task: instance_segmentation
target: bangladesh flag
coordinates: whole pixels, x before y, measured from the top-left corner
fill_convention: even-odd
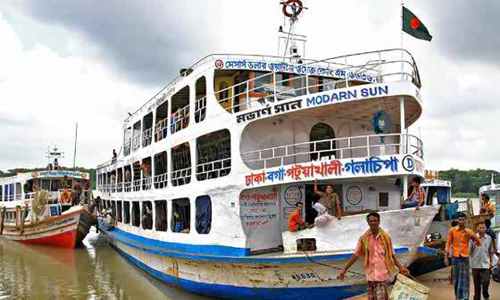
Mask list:
[[[428,41],[432,41],[432,37],[429,33],[427,29],[421,21],[409,10],[403,6],[403,31],[416,38]]]

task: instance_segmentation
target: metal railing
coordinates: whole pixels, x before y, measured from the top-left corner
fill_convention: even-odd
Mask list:
[[[190,167],[182,169],[171,171],[171,181],[173,186],[179,186],[184,185],[190,183],[191,179],[191,167]]]
[[[159,141],[167,137],[168,133],[168,118],[166,118],[156,124],[156,141]]]
[[[207,97],[205,96],[195,101],[195,122],[200,122],[204,120],[206,116]]]
[[[141,187],[141,180],[139,179],[135,180],[133,182],[133,191],[136,192],[136,191],[140,191]]]
[[[231,169],[231,157],[223,159],[204,163],[200,163],[196,165],[196,174],[197,180],[201,181],[209,179],[212,179],[225,176],[229,174]]]
[[[267,106],[271,102],[282,100],[314,93],[322,92],[337,88],[350,87],[352,81],[356,84],[404,81],[410,81],[419,87],[421,86],[420,79],[415,61],[409,52],[399,49],[388,49],[390,50],[374,51],[326,59],[318,62],[326,65],[322,70],[322,75],[314,75],[295,73],[291,72],[297,68],[315,68],[307,64],[299,65],[290,65],[282,62],[279,69],[236,84],[225,89],[214,91],[215,95],[230,95],[224,98],[217,97],[220,104],[225,107],[227,111],[234,113],[249,109],[256,103]],[[320,77],[325,80],[335,80],[323,84],[313,83]],[[292,74],[291,78],[276,80],[285,73]]]
[[[123,192],[123,184],[122,182],[118,182],[116,185],[116,192],[120,193]]]
[[[249,168],[256,169],[263,169],[313,161],[320,160],[324,158],[333,159],[356,158],[384,155],[411,154],[423,159],[423,143],[418,137],[407,134],[388,134],[384,135],[374,135],[358,136],[330,139],[278,146],[246,152],[241,154],[243,161]],[[385,138],[385,143],[381,143],[381,138]]]
[[[146,147],[150,145],[152,143],[153,133],[153,128],[151,127],[143,132],[143,136],[142,147]]]
[[[154,183],[155,189],[159,189],[166,188],[168,184],[168,173],[163,173],[165,174],[162,174],[154,176]]]
[[[128,156],[131,152],[131,139],[127,140],[129,141],[125,141],[124,146],[124,156]]]
[[[150,190],[152,185],[152,177],[146,177],[148,178],[143,178],[142,189],[145,190]]]
[[[127,192],[131,192],[132,190],[132,183],[130,182],[124,182],[124,191]]]
[[[185,128],[189,125],[189,113],[190,109],[189,108],[189,104],[187,105],[181,109],[177,110],[176,112],[172,114],[171,119],[171,133],[173,134]]]
[[[132,136],[132,150],[133,152],[139,149],[141,145],[141,135],[139,134]]]

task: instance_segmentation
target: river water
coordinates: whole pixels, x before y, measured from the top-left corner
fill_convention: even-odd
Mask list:
[[[0,239],[0,300],[7,299],[52,299],[116,299],[120,300],[131,299],[147,300],[152,299],[186,299],[193,300],[209,298],[187,293],[179,289],[167,286],[134,266],[122,257],[108,245],[104,238],[95,233],[93,227],[91,232],[84,241],[84,246],[76,249],[65,249],[21,244]]]

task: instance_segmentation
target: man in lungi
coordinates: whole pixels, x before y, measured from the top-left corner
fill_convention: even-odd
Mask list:
[[[357,260],[360,256],[364,256],[364,264],[366,269],[367,285],[367,296],[368,300],[388,300],[389,298],[387,287],[387,282],[391,273],[397,267],[401,274],[408,276],[409,272],[406,268],[399,263],[395,255],[392,242],[390,237],[383,229],[379,227],[380,221],[380,215],[375,212],[367,214],[367,221],[370,228],[367,232],[360,237],[355,252],[344,268],[339,276],[339,280],[344,280],[347,271]]]
[[[448,257],[450,253],[450,247],[452,246],[453,275],[452,273],[455,296],[457,300],[469,299],[470,281],[470,270],[469,259],[470,255],[469,250],[469,241],[473,241],[476,246],[481,246],[481,241],[473,231],[465,227],[466,217],[465,213],[458,213],[457,216],[458,226],[451,228],[448,233],[446,249],[446,254],[444,258],[445,265],[449,267],[450,263]]]

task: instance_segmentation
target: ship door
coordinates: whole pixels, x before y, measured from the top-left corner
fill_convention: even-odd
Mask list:
[[[214,81],[214,88],[216,97],[222,107],[231,113],[232,111],[231,109],[233,105],[233,91],[230,87],[234,85],[234,77],[225,77],[215,76]]]
[[[314,125],[310,132],[310,156],[311,160],[317,160],[326,157],[330,159],[335,159],[336,152],[332,150],[336,149],[335,133],[332,127],[327,124],[323,123],[318,123]],[[317,142],[315,141],[321,141],[323,140],[327,140],[329,141]]]

